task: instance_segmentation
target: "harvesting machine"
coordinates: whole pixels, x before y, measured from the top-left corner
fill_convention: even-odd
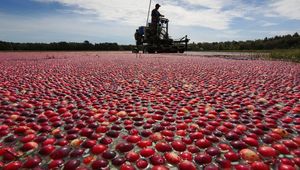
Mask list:
[[[151,0],[150,2],[146,26],[140,26],[136,31],[134,36],[136,41],[136,47],[133,51],[133,52],[138,53],[140,49],[143,53],[185,53],[183,52],[187,50],[187,45],[189,41],[187,37],[187,35],[179,39],[175,40],[170,37],[168,32],[169,30],[169,21],[167,18],[161,17],[160,16],[159,21],[157,27],[155,24],[155,26],[148,22],[149,13],[151,4]]]

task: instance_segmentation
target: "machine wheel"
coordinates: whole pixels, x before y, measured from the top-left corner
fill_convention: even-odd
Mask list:
[[[144,53],[155,53],[155,50],[153,48],[148,46],[149,47],[145,47],[144,49]]]
[[[184,53],[184,49],[181,49],[177,52],[181,53]]]
[[[152,49],[149,49],[148,52],[150,54],[154,53],[156,52]]]

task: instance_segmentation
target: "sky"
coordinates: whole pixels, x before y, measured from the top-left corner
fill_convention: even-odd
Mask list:
[[[134,38],[133,34],[138,27],[146,24],[148,9],[150,0],[1,0],[0,5],[0,40],[4,41],[19,42],[56,42],[60,41],[75,42],[82,42],[87,40],[93,43],[108,42],[115,42],[119,44],[135,44]],[[272,37],[278,35],[294,34],[296,32],[300,33],[300,0],[152,0],[151,8],[152,10],[157,2],[161,5],[159,11],[169,19],[169,33],[172,38],[176,39],[188,35],[192,42],[210,42],[250,40],[262,39],[266,37]]]

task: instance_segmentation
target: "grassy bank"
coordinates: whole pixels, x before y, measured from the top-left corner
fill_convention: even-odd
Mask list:
[[[270,55],[269,56],[271,59],[282,60],[294,61],[295,62],[300,62],[300,49],[287,49],[285,50],[274,50],[270,51]]]

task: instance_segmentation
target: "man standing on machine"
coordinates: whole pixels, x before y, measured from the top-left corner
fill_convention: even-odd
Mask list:
[[[164,15],[161,15],[159,11],[158,10],[160,6],[161,5],[157,4],[155,5],[155,9],[152,10],[151,17],[152,17],[151,21],[151,25],[154,35],[157,34],[158,25],[159,21],[159,17],[164,17]]]

